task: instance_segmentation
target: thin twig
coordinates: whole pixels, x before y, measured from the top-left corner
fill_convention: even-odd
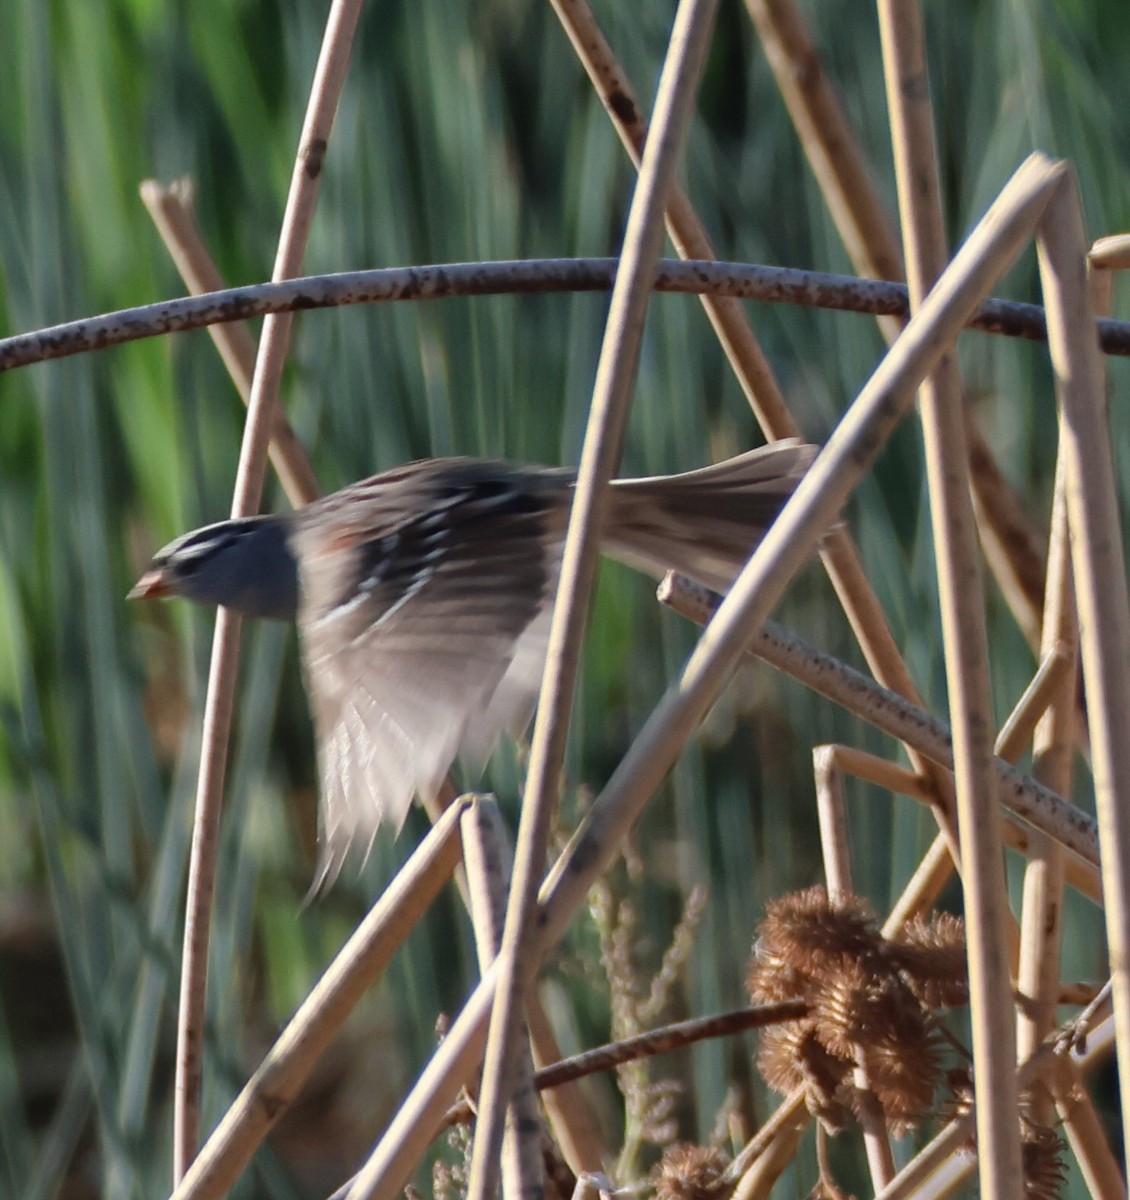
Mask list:
[[[1066,502],[1065,440],[1061,421],[1052,509],[1042,644],[1061,654],[1066,663],[1035,733],[1033,772],[1038,779],[1067,797],[1072,779],[1076,700],[1078,684],[1078,637]],[[1033,854],[1025,870],[1021,919],[1022,938],[1017,980],[1018,989],[1030,1000],[1025,1012],[1018,1014],[1018,1056],[1029,1056],[1054,1028],[1060,980],[1060,954],[1063,923],[1064,864],[1062,849],[1052,840],[1036,834]],[[1052,1108],[1044,1092],[1033,1098],[1035,1117],[1050,1125]]]
[[[1074,654],[1064,642],[1056,641],[1042,660],[1020,699],[999,730],[993,752],[1006,761],[1012,762],[1020,757],[1039,723],[1054,700],[1063,694],[1065,680],[1074,678]]]
[[[433,826],[314,986],[210,1137],[175,1190],[173,1200],[210,1200],[228,1193],[253,1154],[296,1095],[336,1033],[450,877],[460,855],[459,821],[472,799],[463,797]]]
[[[184,180],[166,187],[153,179],[140,184],[140,194],[179,272],[193,295],[218,292],[224,289],[224,282],[202,239],[188,195],[189,189]],[[275,405],[271,438],[270,454],[287,496],[296,509],[320,496],[320,488],[306,452],[281,408]],[[255,344],[244,323],[227,322],[208,327],[213,340],[244,404],[249,403],[255,364]]]
[[[655,265],[662,249],[664,211],[668,190],[679,160],[711,34],[717,0],[680,0],[658,89],[655,118],[642,159],[605,331],[567,531],[531,748],[503,940],[499,955],[500,975],[492,1012],[483,1072],[482,1095],[468,1186],[468,1200],[493,1200],[507,1104],[515,1092],[516,1045],[522,1033],[522,998],[536,974],[538,960],[533,936],[538,887],[545,867],[547,843],[563,759],[583,632],[599,557],[598,537],[609,483],[619,463]]]
[[[240,618],[232,609],[220,608],[217,613],[207,694],[186,901],[174,1101],[174,1180],[181,1179],[195,1153],[199,1137],[199,1109],[209,936],[215,877],[218,831],[238,661]],[[361,0],[334,0],[328,19],[305,118],[272,273],[274,280],[294,276],[300,268],[316,197],[326,145],[346,71]],[[275,314],[264,321],[233,493],[232,516],[255,513],[259,505],[276,400],[289,342],[291,315]]]
[[[794,1000],[742,1008],[707,1017],[690,1019],[660,1027],[645,1033],[602,1045],[538,1069],[534,1074],[534,1086],[542,1092],[556,1089],[591,1074],[608,1071],[628,1062],[669,1052],[701,1041],[728,1036],[805,1016],[809,1008],[805,1001]],[[446,1123],[453,1124],[468,1120],[472,1115],[470,1104],[461,1102],[448,1111]]]
[[[510,880],[513,873],[513,856],[506,828],[492,795],[464,813],[461,824],[471,912],[480,971],[486,971],[497,956],[502,941]],[[513,1091],[509,1100],[511,1111],[506,1121],[501,1150],[501,1176],[504,1196],[543,1193],[546,1185],[542,1149],[542,1128],[534,1082],[529,1040],[523,1037],[514,1044]]]
[[[854,893],[851,857],[847,834],[841,771],[831,747],[818,747],[814,753],[814,771],[816,778],[817,802],[826,885],[830,899],[842,901]],[[878,1190],[893,1177],[895,1168],[882,1106],[875,1095],[864,1046],[860,1040],[854,1040],[852,1045],[854,1062],[853,1079],[856,1092],[856,1110],[863,1137],[873,1190]]]
[[[1064,1131],[1088,1190],[1088,1194],[1096,1200],[1122,1200],[1127,1194],[1126,1181],[1112,1152],[1102,1123],[1083,1083],[1078,1066],[1070,1056],[1060,1055],[1046,1078],[1054,1100],[1055,1108],[1063,1122]]]
[[[931,761],[952,770],[953,759],[951,734],[946,724],[853,668],[768,620],[746,650],[786,673],[885,732],[913,746]],[[1098,834],[1096,824],[1090,817],[1011,765],[997,759],[994,769],[995,789],[1002,805],[1061,843],[1092,869],[1072,879],[1083,893],[1097,900],[1099,893],[1093,871],[1098,863]],[[717,610],[722,598],[672,573],[661,584],[658,599],[694,621],[705,623]]]
[[[1072,173],[1061,184],[1040,228],[1038,243],[1041,279],[1048,308],[1050,350],[1063,419],[1068,511],[1080,622],[1080,642],[1089,710],[1094,791],[1101,838],[1106,924],[1112,973],[1114,1013],[1120,1059],[1130,1063],[1130,738],[1130,614],[1112,452],[1107,428],[1103,368],[1091,328],[1081,205]],[[1123,1129],[1130,1129],[1130,1070],[1120,1074]]]
[[[1009,934],[1011,919],[1003,870],[1002,814],[998,806],[984,803],[994,786],[994,739],[987,629],[977,533],[970,491],[969,458],[961,381],[955,354],[943,354],[919,391],[952,734],[968,960],[980,1186],[988,1200],[1003,1200],[1014,1195],[1021,1168],[1015,1069],[1015,1028],[1011,1010],[1012,979]],[[922,14],[917,0],[878,0],[878,10],[903,241],[912,306],[920,306],[949,258],[944,234]]]
[[[122,309],[0,339],[0,371],[116,346],[127,342],[268,315],[370,303],[433,300],[487,295],[609,291],[614,280],[618,259],[584,258],[460,263],[377,269],[312,276],[232,288]],[[910,309],[904,285],[801,269],[754,264],[665,259],[659,261],[653,285],[656,291],[801,306],[869,315],[888,313],[905,316]],[[989,298],[968,318],[968,327],[986,333],[1037,341],[1047,341],[1045,309],[1033,304]],[[1103,318],[1096,322],[1101,349],[1110,356],[1130,356],[1130,323]]]

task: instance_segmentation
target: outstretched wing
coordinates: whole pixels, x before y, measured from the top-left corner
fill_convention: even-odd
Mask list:
[[[299,622],[307,684],[314,714],[322,777],[321,860],[316,889],[336,876],[352,845],[368,848],[382,823],[400,829],[414,795],[434,795],[461,748],[485,758],[503,728],[525,725],[532,710],[544,657],[548,621],[543,617],[556,585],[563,514],[561,483],[497,464],[452,460],[412,466],[353,486],[301,519],[294,533],[302,589]]]

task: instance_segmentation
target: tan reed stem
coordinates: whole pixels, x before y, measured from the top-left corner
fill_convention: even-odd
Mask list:
[[[817,801],[826,884],[830,898],[843,900],[854,894],[851,859],[847,836],[841,773],[832,753],[826,753],[827,748],[817,748],[813,755],[817,785]],[[855,1043],[853,1047],[855,1062],[853,1077],[857,1095],[857,1116],[862,1130],[873,1190],[878,1190],[891,1180],[895,1172],[891,1147],[882,1107],[875,1096],[867,1068],[863,1044]]]
[[[227,1194],[267,1134],[295,1096],[336,1033],[450,877],[460,855],[459,820],[472,801],[465,797],[452,806],[421,842],[314,986],[210,1137],[173,1193],[173,1200],[213,1200]]]
[[[1090,1196],[1097,1200],[1122,1200],[1127,1194],[1126,1181],[1112,1152],[1101,1121],[1087,1092],[1078,1065],[1071,1057],[1060,1055],[1046,1081],[1051,1090],[1056,1111],[1063,1122],[1064,1133],[1077,1162]]]
[[[887,759],[852,746],[841,744],[833,744],[826,747],[834,764],[844,773],[874,784],[878,787],[928,803],[933,802],[933,794],[927,783],[917,774]]]
[[[240,619],[233,611],[221,607],[217,613],[204,716],[200,773],[198,781],[186,901],[174,1095],[174,1181],[180,1181],[193,1157],[199,1140],[199,1098],[202,1074],[207,964],[219,823],[238,660]],[[312,217],[325,149],[350,53],[353,32],[360,7],[359,0],[334,0],[327,22],[289,192],[272,277],[278,279],[298,274]],[[279,384],[285,362],[292,317],[288,314],[268,317],[264,323],[249,403],[232,503],[232,516],[252,514],[258,507]]]
[[[874,674],[880,681],[915,702],[921,701],[851,539],[844,526],[829,531],[821,546],[821,557],[854,633]],[[800,431],[786,404],[766,358],[739,305],[721,298],[703,297],[703,305],[752,408],[768,438],[795,437]],[[627,81],[584,0],[551,0],[625,147],[637,163],[648,128]],[[681,256],[712,259],[714,251],[691,205],[679,190],[672,190],[667,213],[668,230]],[[951,838],[952,784],[946,775],[910,750],[913,766],[933,784],[937,798],[936,814]],[[892,261],[898,260],[897,246]]]
[[[951,735],[945,724],[859,672],[771,622],[767,622],[746,650],[885,732],[911,745],[936,764],[950,770],[953,763]],[[999,801],[1004,807],[1063,844],[1077,859],[1070,881],[1084,894],[1099,900],[1097,881],[1098,845],[1097,826],[1088,816],[1012,766],[997,759],[994,766]],[[659,599],[690,619],[704,625],[717,610],[720,597],[672,572],[659,587]],[[1010,845],[1023,851],[1029,846],[1030,838],[1019,825],[1010,835]]]
[[[493,1200],[506,1108],[515,1090],[515,1047],[522,1032],[522,999],[535,978],[538,961],[533,933],[538,888],[546,863],[546,848],[564,752],[585,621],[599,557],[599,536],[608,486],[620,460],[652,278],[662,247],[664,210],[690,118],[712,30],[717,0],[680,0],[656,97],[655,121],[641,159],[637,186],[631,205],[601,353],[562,558],[562,564],[532,742],[504,934],[499,954],[500,969],[485,1057],[480,1110],[468,1184],[468,1200]]]
[[[480,971],[485,972],[496,958],[502,939],[513,859],[506,829],[493,797],[483,798],[479,804],[465,812],[461,824],[472,919]],[[533,1068],[528,1039],[523,1038],[514,1043],[513,1087],[501,1148],[501,1176],[504,1196],[543,1193],[546,1185],[542,1148],[542,1133],[537,1096],[533,1082]]]
[[[166,187],[154,180],[145,180],[140,186],[140,195],[179,272],[193,296],[223,290],[225,284],[201,237],[192,208],[187,180]],[[300,507],[317,498],[321,492],[306,452],[281,408],[275,405],[269,455],[292,507]],[[209,332],[244,404],[250,400],[255,361],[255,343],[243,322],[210,325]]]
[[[538,954],[544,953],[561,935],[595,877],[601,873],[699,721],[714,700],[740,654],[825,527],[911,401],[917,385],[949,345],[967,316],[1031,234],[1050,190],[1064,170],[1038,154],[1021,166],[949,267],[896,346],[890,350],[740,576],[677,682],[657,707],[546,880],[538,923]],[[434,1131],[477,1059],[496,981],[497,961],[473,993],[356,1180],[349,1200],[384,1200],[397,1194],[415,1165],[416,1133]]]
[[[1012,763],[1021,756],[1050,705],[1064,693],[1065,681],[1074,679],[1075,662],[1074,653],[1066,642],[1056,640],[1042,659],[1034,675],[1013,710],[1002,724],[994,746],[996,756]]]
[[[1066,469],[1061,425],[1052,510],[1042,645],[1060,653],[1067,665],[1050,692],[1048,710],[1036,729],[1033,770],[1036,777],[1065,796],[1070,793],[1075,735],[1078,635],[1071,567],[1066,494]],[[1033,840],[1033,854],[1025,869],[1021,921],[1022,937],[1017,986],[1027,1003],[1018,1014],[1018,1054],[1028,1058],[1054,1029],[1060,981],[1060,956],[1065,875],[1063,850],[1054,841],[1036,833]],[[1039,1091],[1032,1099],[1033,1116],[1046,1125],[1052,1124],[1051,1096]]]
[[[1081,207],[1072,175],[1058,189],[1039,229],[1038,244],[1041,278],[1048,311],[1049,345],[1062,415],[1067,503],[1080,622],[1080,642],[1088,702],[1093,776],[1100,832],[1107,933],[1112,973],[1114,1013],[1120,1061],[1130,1064],[1130,792],[1130,671],[1130,616],[1111,447],[1106,427],[1103,370],[1091,322]],[[1130,1129],[1130,1071],[1120,1072],[1123,1129]]]
[[[936,561],[953,744],[967,939],[980,1187],[989,1200],[1013,1197],[1021,1169],[1015,1070],[1015,1033],[1012,1015],[1009,930],[1012,923],[1003,870],[1002,810],[984,801],[994,787],[994,724],[991,706],[988,643],[976,524],[970,493],[969,460],[961,381],[954,355],[945,354],[919,393]],[[949,256],[944,236],[922,14],[917,0],[877,0],[903,240],[912,305],[921,304]]]

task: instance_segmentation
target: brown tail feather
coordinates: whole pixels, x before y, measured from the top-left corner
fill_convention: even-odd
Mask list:
[[[658,578],[673,568],[718,591],[727,589],[811,462],[818,448],[790,439],[766,446],[714,465],[678,475],[616,481],[613,485],[604,543],[607,554]]]

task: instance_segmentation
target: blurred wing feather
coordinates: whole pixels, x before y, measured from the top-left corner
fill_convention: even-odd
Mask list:
[[[446,479],[442,495],[408,496],[403,504],[350,505],[326,538],[326,526],[300,526],[296,533],[301,585],[300,627],[305,671],[316,727],[322,777],[320,888],[335,877],[352,846],[369,847],[382,824],[400,829],[414,795],[434,796],[460,749],[484,760],[502,730],[529,716],[540,677],[548,620],[541,617],[556,585],[561,487],[499,486],[499,464],[467,464],[463,478]],[[380,524],[358,520],[378,512]]]

